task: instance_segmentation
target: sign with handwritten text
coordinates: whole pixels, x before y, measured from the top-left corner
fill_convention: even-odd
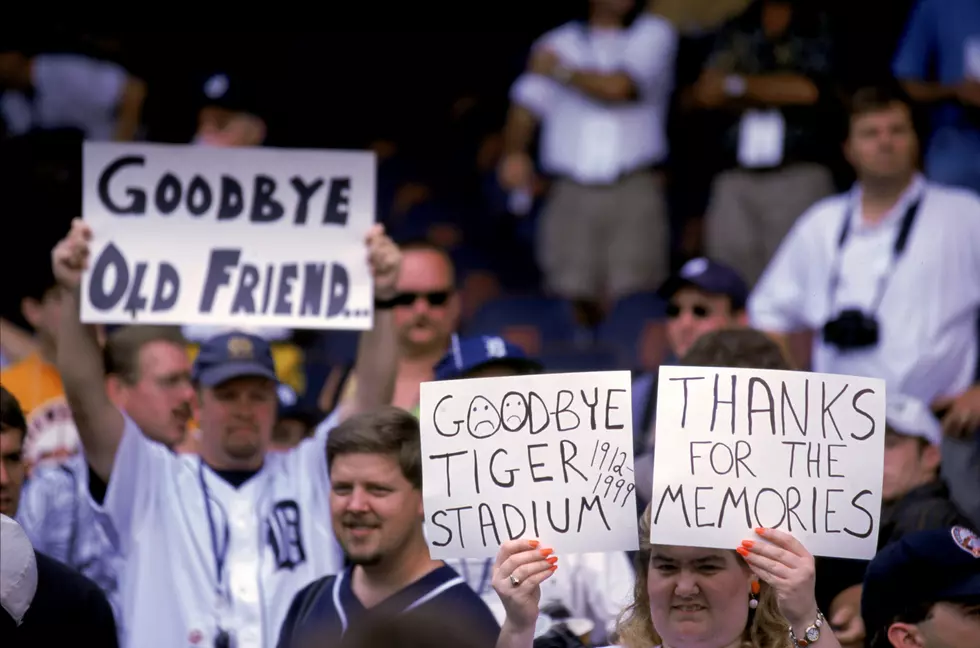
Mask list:
[[[885,385],[883,380],[848,376],[787,371],[664,366],[660,368],[651,526],[651,541],[660,544],[734,549],[758,527],[777,528],[792,533],[814,555],[867,559],[876,553],[881,501],[885,428]]]
[[[204,325],[226,327],[281,327],[293,329],[369,329],[373,321],[373,287],[363,240],[375,219],[375,158],[371,152],[302,150],[85,142],[83,150],[83,218],[93,231],[91,262],[82,282],[81,318],[87,323]]]
[[[629,371],[484,378],[422,383],[420,416],[426,537],[433,559],[495,557],[501,542],[522,537],[537,538],[560,554],[637,549],[638,544],[637,517],[633,472],[631,386]]]

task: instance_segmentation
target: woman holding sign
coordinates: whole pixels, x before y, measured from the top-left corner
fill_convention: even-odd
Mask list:
[[[640,520],[640,548],[633,604],[620,616],[618,635],[623,648],[738,648],[745,645],[755,648],[804,648],[818,643],[819,648],[841,648],[817,607],[814,591],[814,559],[804,546],[789,534],[775,529],[757,529],[754,537],[744,540],[739,548],[725,550],[694,547],[654,545],[650,542],[650,507]],[[532,648],[541,585],[560,565],[547,547],[541,547],[537,540],[520,539],[502,544],[493,573],[493,585],[508,613],[496,648]]]

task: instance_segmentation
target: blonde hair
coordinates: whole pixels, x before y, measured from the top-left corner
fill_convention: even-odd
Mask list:
[[[640,549],[637,555],[633,603],[623,610],[617,621],[618,643],[625,648],[651,648],[662,645],[662,639],[653,626],[647,584],[652,547],[650,540],[651,515],[652,505],[649,505],[641,518],[639,525],[639,541]],[[764,581],[760,581],[759,605],[750,616],[743,635],[742,646],[746,648],[791,648],[787,630],[788,623],[779,611],[774,591]],[[748,598],[746,594],[746,606],[748,609]]]

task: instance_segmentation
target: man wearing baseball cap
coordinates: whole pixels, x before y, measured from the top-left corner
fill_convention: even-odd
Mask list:
[[[883,548],[921,530],[947,528],[957,525],[969,526],[968,520],[951,500],[949,490],[939,475],[941,434],[941,424],[924,402],[901,394],[888,394],[886,408],[886,430],[882,492],[882,507],[879,524],[878,547]],[[867,565],[865,561],[822,558],[817,562],[817,597],[829,612],[828,618],[842,644],[859,642],[865,633],[860,614],[861,582]]]
[[[452,334],[450,344],[450,349],[435,367],[434,372],[437,381],[465,378],[472,378],[526,375],[539,373],[544,369],[539,362],[528,357],[521,348],[497,336],[479,336],[463,338],[456,334]]]
[[[749,292],[746,283],[733,268],[705,257],[698,257],[687,262],[659,288],[658,293],[667,303],[667,339],[671,356],[668,361],[671,365],[684,355],[703,334],[726,328],[744,326],[746,321],[745,307]],[[648,372],[635,378],[632,387],[634,430],[634,454],[636,458],[637,484],[652,484],[653,457],[650,452],[656,416],[658,381],[656,372]],[[645,508],[649,494],[637,490],[637,502],[641,513]]]
[[[870,639],[869,648],[974,648],[980,640],[980,539],[974,531],[962,526],[913,533],[881,550],[868,567],[864,580],[861,611]]]

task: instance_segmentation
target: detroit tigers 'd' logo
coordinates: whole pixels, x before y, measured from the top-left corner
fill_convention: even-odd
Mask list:
[[[301,513],[297,503],[293,500],[283,500],[275,503],[269,516],[267,524],[267,539],[275,557],[277,569],[293,569],[306,561],[306,554],[303,545],[301,529]]]

